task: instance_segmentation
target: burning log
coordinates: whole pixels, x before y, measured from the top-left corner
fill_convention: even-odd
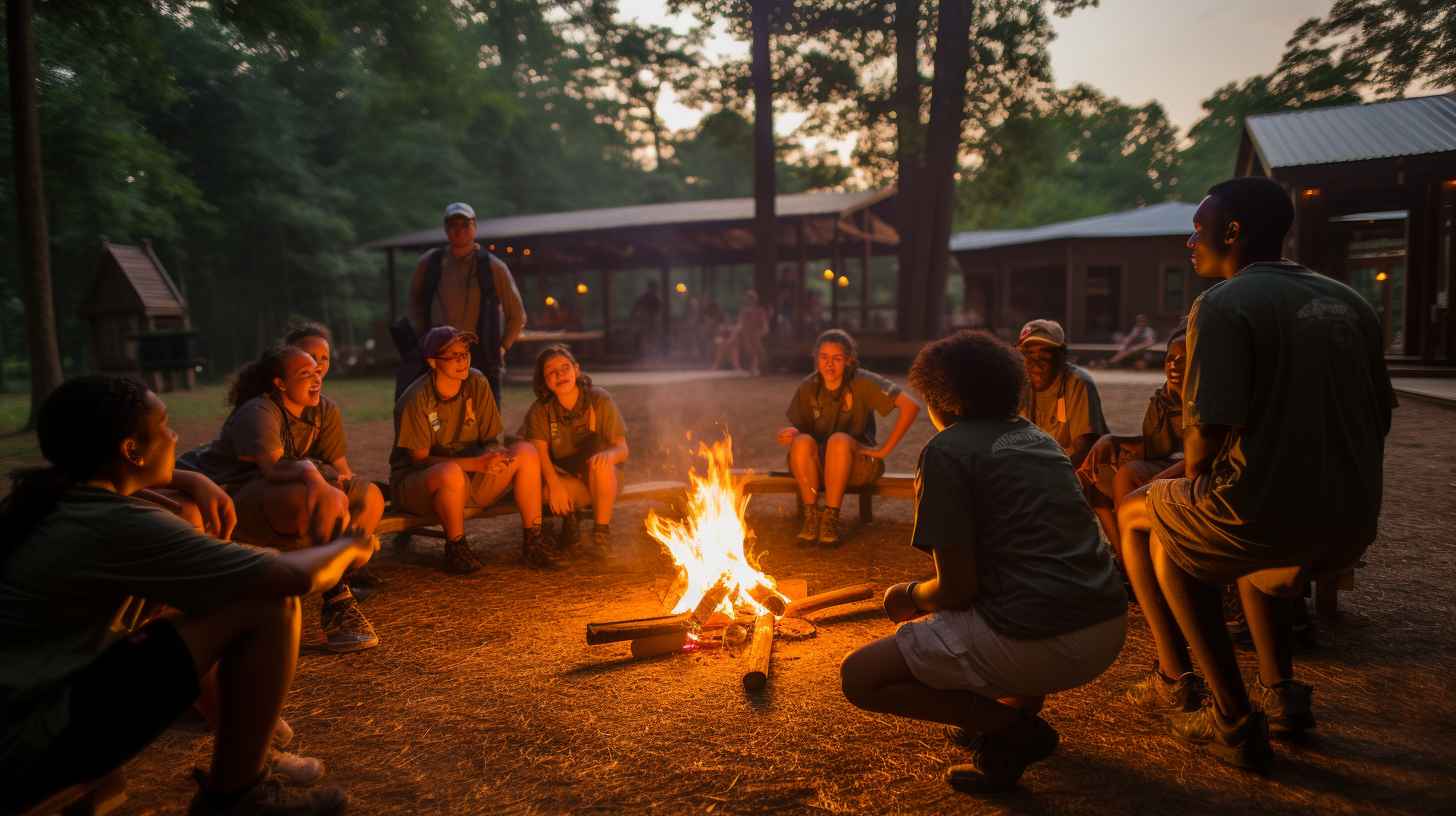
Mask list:
[[[688,634],[685,628],[683,631],[658,635],[636,639],[631,642],[631,653],[634,658],[639,659],[654,657],[682,651],[687,642]]]
[[[586,629],[586,640],[589,645],[597,645],[630,640],[634,641],[654,637],[688,632],[694,626],[693,613],[681,613],[681,614],[602,623],[588,623]]]
[[[768,678],[774,631],[774,616],[770,614],[762,614],[756,619],[748,655],[748,666],[743,676],[743,684],[746,691],[755,692],[764,688]]]
[[[703,595],[689,617],[700,627],[706,623],[727,596],[730,589],[730,577],[725,574],[709,589]]]
[[[829,607],[866,600],[873,598],[876,590],[875,585],[869,583],[849,586],[812,595],[790,602],[784,613],[784,617],[803,617],[810,613]]]
[[[749,596],[769,610],[774,616],[783,616],[788,604],[785,597],[776,590],[760,583],[748,591]]]

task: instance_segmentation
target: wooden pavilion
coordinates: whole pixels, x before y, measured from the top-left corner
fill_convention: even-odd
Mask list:
[[[158,392],[172,388],[192,388],[195,383],[193,339],[186,297],[162,265],[148,241],[139,247],[103,242],[98,271],[88,295],[78,306],[78,312],[90,322],[92,365],[98,372],[139,377]]]

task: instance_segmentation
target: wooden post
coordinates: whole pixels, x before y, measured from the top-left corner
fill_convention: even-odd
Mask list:
[[[813,595],[790,602],[785,612],[785,617],[803,617],[810,613],[827,607],[867,600],[874,596],[875,588],[873,584],[866,583],[844,587]]]
[[[756,618],[747,659],[748,664],[743,677],[743,684],[746,691],[755,692],[763,689],[767,681],[772,650],[774,627],[774,616],[766,613]]]
[[[869,302],[871,286],[870,273],[870,264],[871,246],[870,231],[872,227],[871,211],[867,208],[862,211],[863,231],[864,235],[862,245],[861,266],[860,323],[860,332],[867,331],[869,326]]]
[[[391,247],[386,250],[386,277],[388,289],[389,316],[391,326],[398,320],[398,306],[396,272],[396,249]]]

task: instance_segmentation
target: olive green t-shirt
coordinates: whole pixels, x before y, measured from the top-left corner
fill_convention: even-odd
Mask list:
[[[876,425],[873,414],[888,415],[894,408],[902,389],[888,379],[865,369],[859,369],[836,392],[824,387],[822,378],[817,372],[806,377],[796,389],[786,412],[789,422],[800,432],[809,434],[822,445],[834,433],[845,432],[862,445],[873,448],[876,444]]]
[[[1149,460],[1166,459],[1183,451],[1182,401],[1169,393],[1166,387],[1161,387],[1151,397],[1143,419],[1142,434],[1144,445],[1143,458]]]
[[[263,549],[217,540],[197,532],[191,525],[151,503],[102,489],[81,487],[71,490],[25,539],[8,545],[0,566],[0,765],[29,755],[29,748],[46,744],[70,721],[66,697],[41,694],[42,690],[89,663],[107,645],[110,620],[129,597],[138,596],[179,609],[186,614],[203,614],[229,606],[247,593],[275,555]],[[38,694],[35,705],[13,701]]]
[[[1022,417],[1012,419],[960,421],[933,436],[922,451],[916,475],[916,508],[911,545],[928,553],[940,548],[971,547],[974,551],[977,593],[972,606],[994,630],[1012,639],[1033,640],[1064,634],[1125,614],[1127,599],[1110,551],[1102,545],[1097,521],[1087,504],[1068,457],[1051,437]]]
[[[261,457],[271,451],[282,451],[284,460],[312,459],[328,463],[346,455],[347,447],[340,410],[336,403],[321,394],[319,406],[306,408],[299,417],[291,416],[273,396],[261,395],[245,402],[228,416],[217,439],[180,457],[178,463],[181,468],[200,472],[225,488],[234,488],[254,478],[259,472],[256,463],[240,457]]]
[[[390,457],[391,477],[397,476],[422,466],[411,461],[410,450],[429,448],[430,456],[455,457],[479,454],[495,441],[503,429],[503,423],[488,382],[483,373],[470,368],[468,376],[455,396],[449,399],[440,398],[434,386],[432,371],[415,380],[401,395],[395,406],[395,445]]]
[[[1372,307],[1350,287],[1291,262],[1252,265],[1201,294],[1190,310],[1187,371],[1183,396],[1185,425],[1229,426],[1230,435],[1213,461],[1210,474],[1196,479],[1192,488],[1197,506],[1212,522],[1239,527],[1243,539],[1288,539],[1292,547],[1329,535],[1355,536],[1367,543],[1374,538],[1383,492],[1383,450],[1395,400],[1385,363],[1382,326]]]
[[[575,409],[567,411],[554,395],[535,401],[528,410],[519,433],[523,439],[547,442],[551,460],[557,464],[579,455],[594,453],[626,437],[626,428],[619,411],[609,393],[602,388],[591,386],[581,390]]]
[[[1076,439],[1091,433],[1099,437],[1109,432],[1102,411],[1100,395],[1091,375],[1080,367],[1068,364],[1057,380],[1045,391],[1036,391],[1028,385],[1024,392],[1020,414],[1050,435],[1066,451],[1070,451]]]

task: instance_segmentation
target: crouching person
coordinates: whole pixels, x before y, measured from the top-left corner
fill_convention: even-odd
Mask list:
[[[322,380],[317,362],[309,353],[295,346],[275,346],[238,372],[226,399],[233,407],[216,440],[185,454],[177,463],[180,468],[198,471],[228,490],[236,506],[238,521],[233,537],[238,541],[288,550],[325,544],[344,531],[370,537],[385,508],[382,493],[371,482],[342,475],[333,463],[344,462],[344,438],[339,407],[322,396]],[[321,616],[326,648],[338,654],[377,647],[380,639],[358,606],[346,579],[324,592]]]
[[[562,517],[561,550],[571,549],[580,539],[578,511],[590,504],[594,521],[591,542],[591,555],[602,559],[610,553],[610,524],[620,484],[616,467],[629,457],[625,424],[609,392],[592,384],[590,377],[583,374],[574,356],[565,345],[551,345],[539,352],[535,366],[533,384],[537,399],[528,410],[519,435],[534,446],[540,459],[547,500],[552,513]]]
[[[6,532],[0,558],[0,812],[17,812],[68,786],[103,776],[145,748],[198,697],[200,678],[215,668],[220,676],[220,716],[210,769],[198,775],[200,788],[191,805],[192,814],[335,813],[344,809],[345,795],[337,788],[289,789],[265,770],[270,745],[293,674],[299,646],[301,596],[334,586],[347,569],[366,563],[375,551],[369,537],[342,538],[317,547],[285,553],[221,542],[135,494],[171,482],[176,441],[161,400],[137,381],[94,375],[63,383],[43,404],[38,419],[39,446],[49,466],[15,474],[14,489],[0,506],[0,524]],[[110,622],[131,595],[180,609],[107,646]]]
[[[863,709],[945,724],[949,740],[972,751],[973,764],[950,767],[946,781],[967,793],[999,791],[1013,787],[1027,766],[1052,754],[1059,734],[1037,714],[1046,695],[1089,683],[1115,661],[1125,638],[1126,597],[1110,555],[1100,544],[1096,520],[1084,502],[1070,462],[1055,440],[1015,412],[1025,377],[1016,352],[987,333],[962,332],[926,346],[916,357],[908,379],[925,401],[937,432],[922,452],[917,475],[917,507],[911,544],[934,557],[935,578],[892,586],[883,603],[891,620],[906,622],[895,635],[868,644],[845,658],[842,668],[843,691],[851,703]]]
[[[486,376],[470,367],[470,349],[477,336],[448,326],[437,326],[427,333],[420,344],[429,370],[406,387],[395,407],[395,446],[391,456],[391,485],[396,505],[408,512],[438,517],[446,537],[444,569],[451,574],[469,574],[483,566],[464,533],[465,509],[489,507],[511,490],[523,524],[523,554],[527,563],[536,567],[552,566],[558,558],[542,532],[540,459],[533,445],[522,442],[505,449],[496,443],[504,426]]]

